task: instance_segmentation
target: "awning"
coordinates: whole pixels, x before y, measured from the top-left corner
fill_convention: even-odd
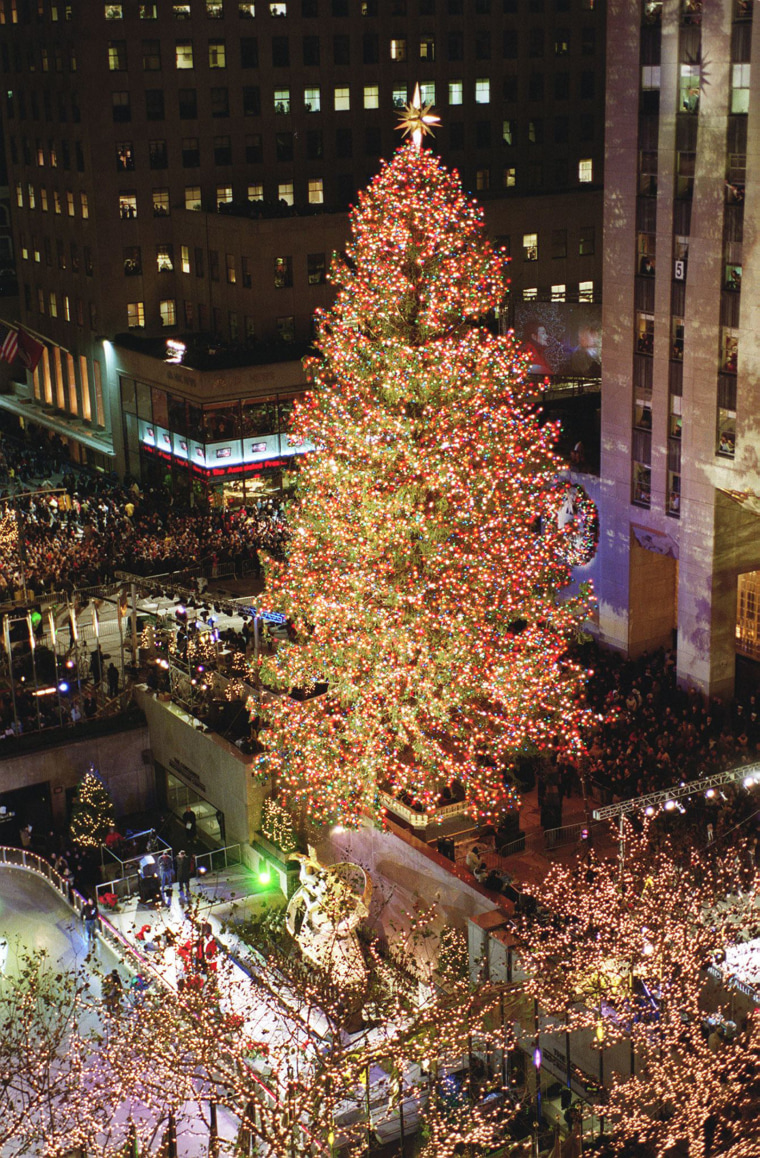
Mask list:
[[[0,407],[18,416],[23,417],[26,422],[34,423],[54,431],[62,437],[72,439],[89,448],[108,457],[115,458],[115,453],[112,436],[107,432],[94,430],[86,425],[82,420],[55,415],[46,411],[32,399],[24,399],[17,396],[0,394]]]

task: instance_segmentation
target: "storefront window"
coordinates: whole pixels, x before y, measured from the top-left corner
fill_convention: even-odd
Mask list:
[[[237,407],[228,404],[217,407],[204,409],[204,427],[207,441],[216,441],[239,437],[239,427]]]
[[[244,436],[255,435],[264,435],[277,433],[277,413],[275,399],[253,399],[242,401],[242,432]]]

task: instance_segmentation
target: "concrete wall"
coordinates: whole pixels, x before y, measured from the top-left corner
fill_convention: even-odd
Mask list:
[[[205,799],[225,814],[227,844],[249,842],[260,826],[262,804],[270,789],[257,783],[252,772],[251,759],[246,757],[234,746],[213,733],[202,732],[193,725],[191,717],[171,703],[161,701],[147,692],[138,690],[135,697],[146,716],[155,761],[186,782]]]
[[[66,789],[75,787],[92,764],[108,786],[113,796],[117,817],[149,809],[155,806],[155,785],[153,767],[150,755],[150,738],[146,726],[126,731],[65,744],[42,751],[0,759],[0,793],[44,783],[50,784],[54,826],[62,828],[66,819]]]

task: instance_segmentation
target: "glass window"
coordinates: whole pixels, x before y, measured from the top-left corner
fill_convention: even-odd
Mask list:
[[[279,2],[269,2],[269,11],[271,16],[276,17],[287,17],[287,3],[282,0]]]
[[[223,5],[222,0],[206,0],[205,7],[207,19],[223,19]]]
[[[375,109],[379,108],[379,86],[375,85],[365,86],[363,91],[364,99],[364,109]]]
[[[307,281],[309,285],[314,285],[325,284],[326,278],[325,253],[307,254]]]
[[[224,40],[220,39],[213,39],[208,41],[208,64],[210,69],[224,69],[226,66],[226,45]]]
[[[721,334],[721,366],[724,371],[730,373],[736,373],[738,366],[738,330],[723,327]]]
[[[392,38],[390,41],[390,56],[392,60],[400,62],[406,61],[407,57],[407,41],[403,38]]]
[[[185,1],[186,2],[174,2],[172,5],[172,14],[175,19],[191,19],[191,10],[190,3]]]
[[[199,186],[185,186],[185,210],[200,211],[202,207],[201,198],[201,190]]]
[[[175,63],[177,69],[193,69],[193,44],[191,39],[184,39],[182,40],[177,40],[175,46]]]
[[[595,251],[595,227],[591,226],[581,226],[579,234],[579,256],[586,256],[593,255]]]
[[[555,302],[562,302],[566,301],[566,284],[557,284],[551,286],[551,300]]]
[[[523,289],[522,298],[523,296],[523,301],[532,301],[537,300],[538,294],[537,287],[527,287]]]
[[[227,284],[236,284],[236,266],[234,254],[227,253],[225,256],[225,260],[226,278]]]
[[[127,312],[128,328],[137,328],[144,327],[144,302],[127,303]]]
[[[240,19],[251,19],[255,18],[255,3],[249,2],[249,0],[239,0],[238,7],[238,15]]]
[[[749,112],[750,80],[750,63],[734,63],[732,69],[731,113],[736,114],[744,114]]]
[[[282,342],[291,343],[295,341],[295,321],[294,316],[283,316],[276,319],[278,339]]]
[[[420,40],[419,53],[420,60],[425,60],[431,62],[435,60],[435,40],[431,37],[424,37]]]
[[[142,54],[143,70],[148,71],[157,71],[161,69],[160,41],[155,39],[142,40]]]
[[[156,258],[157,272],[174,272],[173,247],[171,244],[161,244],[156,246]]]
[[[633,462],[633,493],[632,498],[634,503],[638,505],[649,506],[651,498],[651,468],[646,464]]]
[[[589,183],[593,182],[593,160],[589,158],[585,158],[578,161],[578,179],[580,183]]]
[[[638,312],[636,316],[637,336],[637,349],[639,353],[649,354],[653,354],[654,338],[654,315],[643,312]]]
[[[264,198],[263,183],[253,183],[247,185],[247,200],[256,202],[263,201]]]
[[[304,106],[306,112],[321,112],[321,91],[319,86],[306,88],[304,91]]]
[[[288,88],[274,89],[274,110],[276,114],[290,114],[290,91]]]
[[[123,71],[127,69],[127,58],[126,41],[122,40],[113,40],[108,42],[108,67],[110,71]]]
[[[487,191],[490,187],[490,169],[486,168],[476,169],[476,189],[479,191]]]
[[[162,326],[167,327],[172,327],[176,325],[176,301],[173,299],[160,300],[159,307]]]
[[[122,220],[137,218],[137,196],[135,191],[124,191],[119,193],[119,209]],[[69,194],[66,195],[68,200]]]
[[[278,199],[291,207],[294,203],[294,187],[292,182],[278,183]]]
[[[450,81],[448,85],[448,101],[449,105],[462,105],[463,101],[463,82],[458,80]]]
[[[408,96],[406,85],[400,86],[393,86],[392,93],[392,106],[397,109],[402,109],[407,104]]]
[[[292,257],[276,257],[274,261],[274,282],[275,288],[287,288],[292,286]]]
[[[350,89],[347,87],[336,87],[334,90],[334,107],[335,111],[348,111],[350,108]]]
[[[323,178],[311,178],[308,183],[308,200],[310,204],[324,204]]]
[[[698,112],[700,87],[700,64],[680,64],[679,91],[679,107],[681,111],[693,113]]]
[[[218,207],[225,204],[231,204],[233,200],[233,190],[231,185],[227,184],[221,184],[216,186],[216,202]]]
[[[88,194],[83,191],[80,194],[80,203],[81,215],[83,219],[88,219],[89,213]],[[42,208],[46,208],[46,204],[44,204]]]
[[[514,188],[516,185],[516,167],[506,167],[503,171],[503,183],[505,188]]]
[[[682,361],[684,348],[684,319],[681,317],[673,316],[671,320],[671,359],[677,361]]]
[[[579,284],[578,298],[579,302],[594,302],[594,283],[591,279],[586,281],[580,281]]]
[[[227,87],[212,87],[210,91],[211,103],[211,115],[215,118],[229,117],[229,91]]]
[[[200,164],[199,138],[183,138],[181,142],[181,154],[183,167],[198,167]]]
[[[134,152],[132,142],[117,142],[116,147],[117,169],[121,171],[130,171],[134,170]]]
[[[188,274],[191,272],[190,261],[190,255],[189,246],[183,245],[181,247],[181,270],[184,274]]]
[[[131,105],[129,92],[112,92],[112,118],[114,122],[122,123],[131,121]]]
[[[488,104],[490,101],[490,79],[486,78],[478,78],[475,83],[475,102],[479,104]]]
[[[538,233],[524,233],[522,243],[524,261],[538,261]]]
[[[153,216],[160,217],[168,216],[170,212],[169,188],[154,188],[152,191],[152,200]]]
[[[659,90],[661,81],[661,67],[658,65],[654,66],[642,66],[641,73],[641,87],[643,91]]]

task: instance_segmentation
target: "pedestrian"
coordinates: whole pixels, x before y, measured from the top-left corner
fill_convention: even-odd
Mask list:
[[[186,831],[189,840],[195,840],[197,823],[196,815],[189,805],[183,814],[182,821]]]
[[[114,1016],[120,1012],[123,987],[121,979],[117,969],[115,968],[103,979],[102,992],[107,1011]]]
[[[170,849],[165,849],[161,854],[158,861],[158,871],[162,901],[167,905],[171,905],[171,893],[173,877],[173,863]]]
[[[81,915],[84,925],[88,949],[88,956],[96,947],[96,932],[98,916],[98,912],[96,904],[91,900],[87,900],[83,906]]]
[[[179,888],[179,893],[180,899],[189,902],[190,898],[189,886],[191,867],[191,861],[184,849],[180,850],[177,856],[176,865],[176,878]]]
[[[117,696],[119,687],[119,673],[117,668],[113,662],[111,662],[107,670],[107,674],[109,697],[113,699]]]

